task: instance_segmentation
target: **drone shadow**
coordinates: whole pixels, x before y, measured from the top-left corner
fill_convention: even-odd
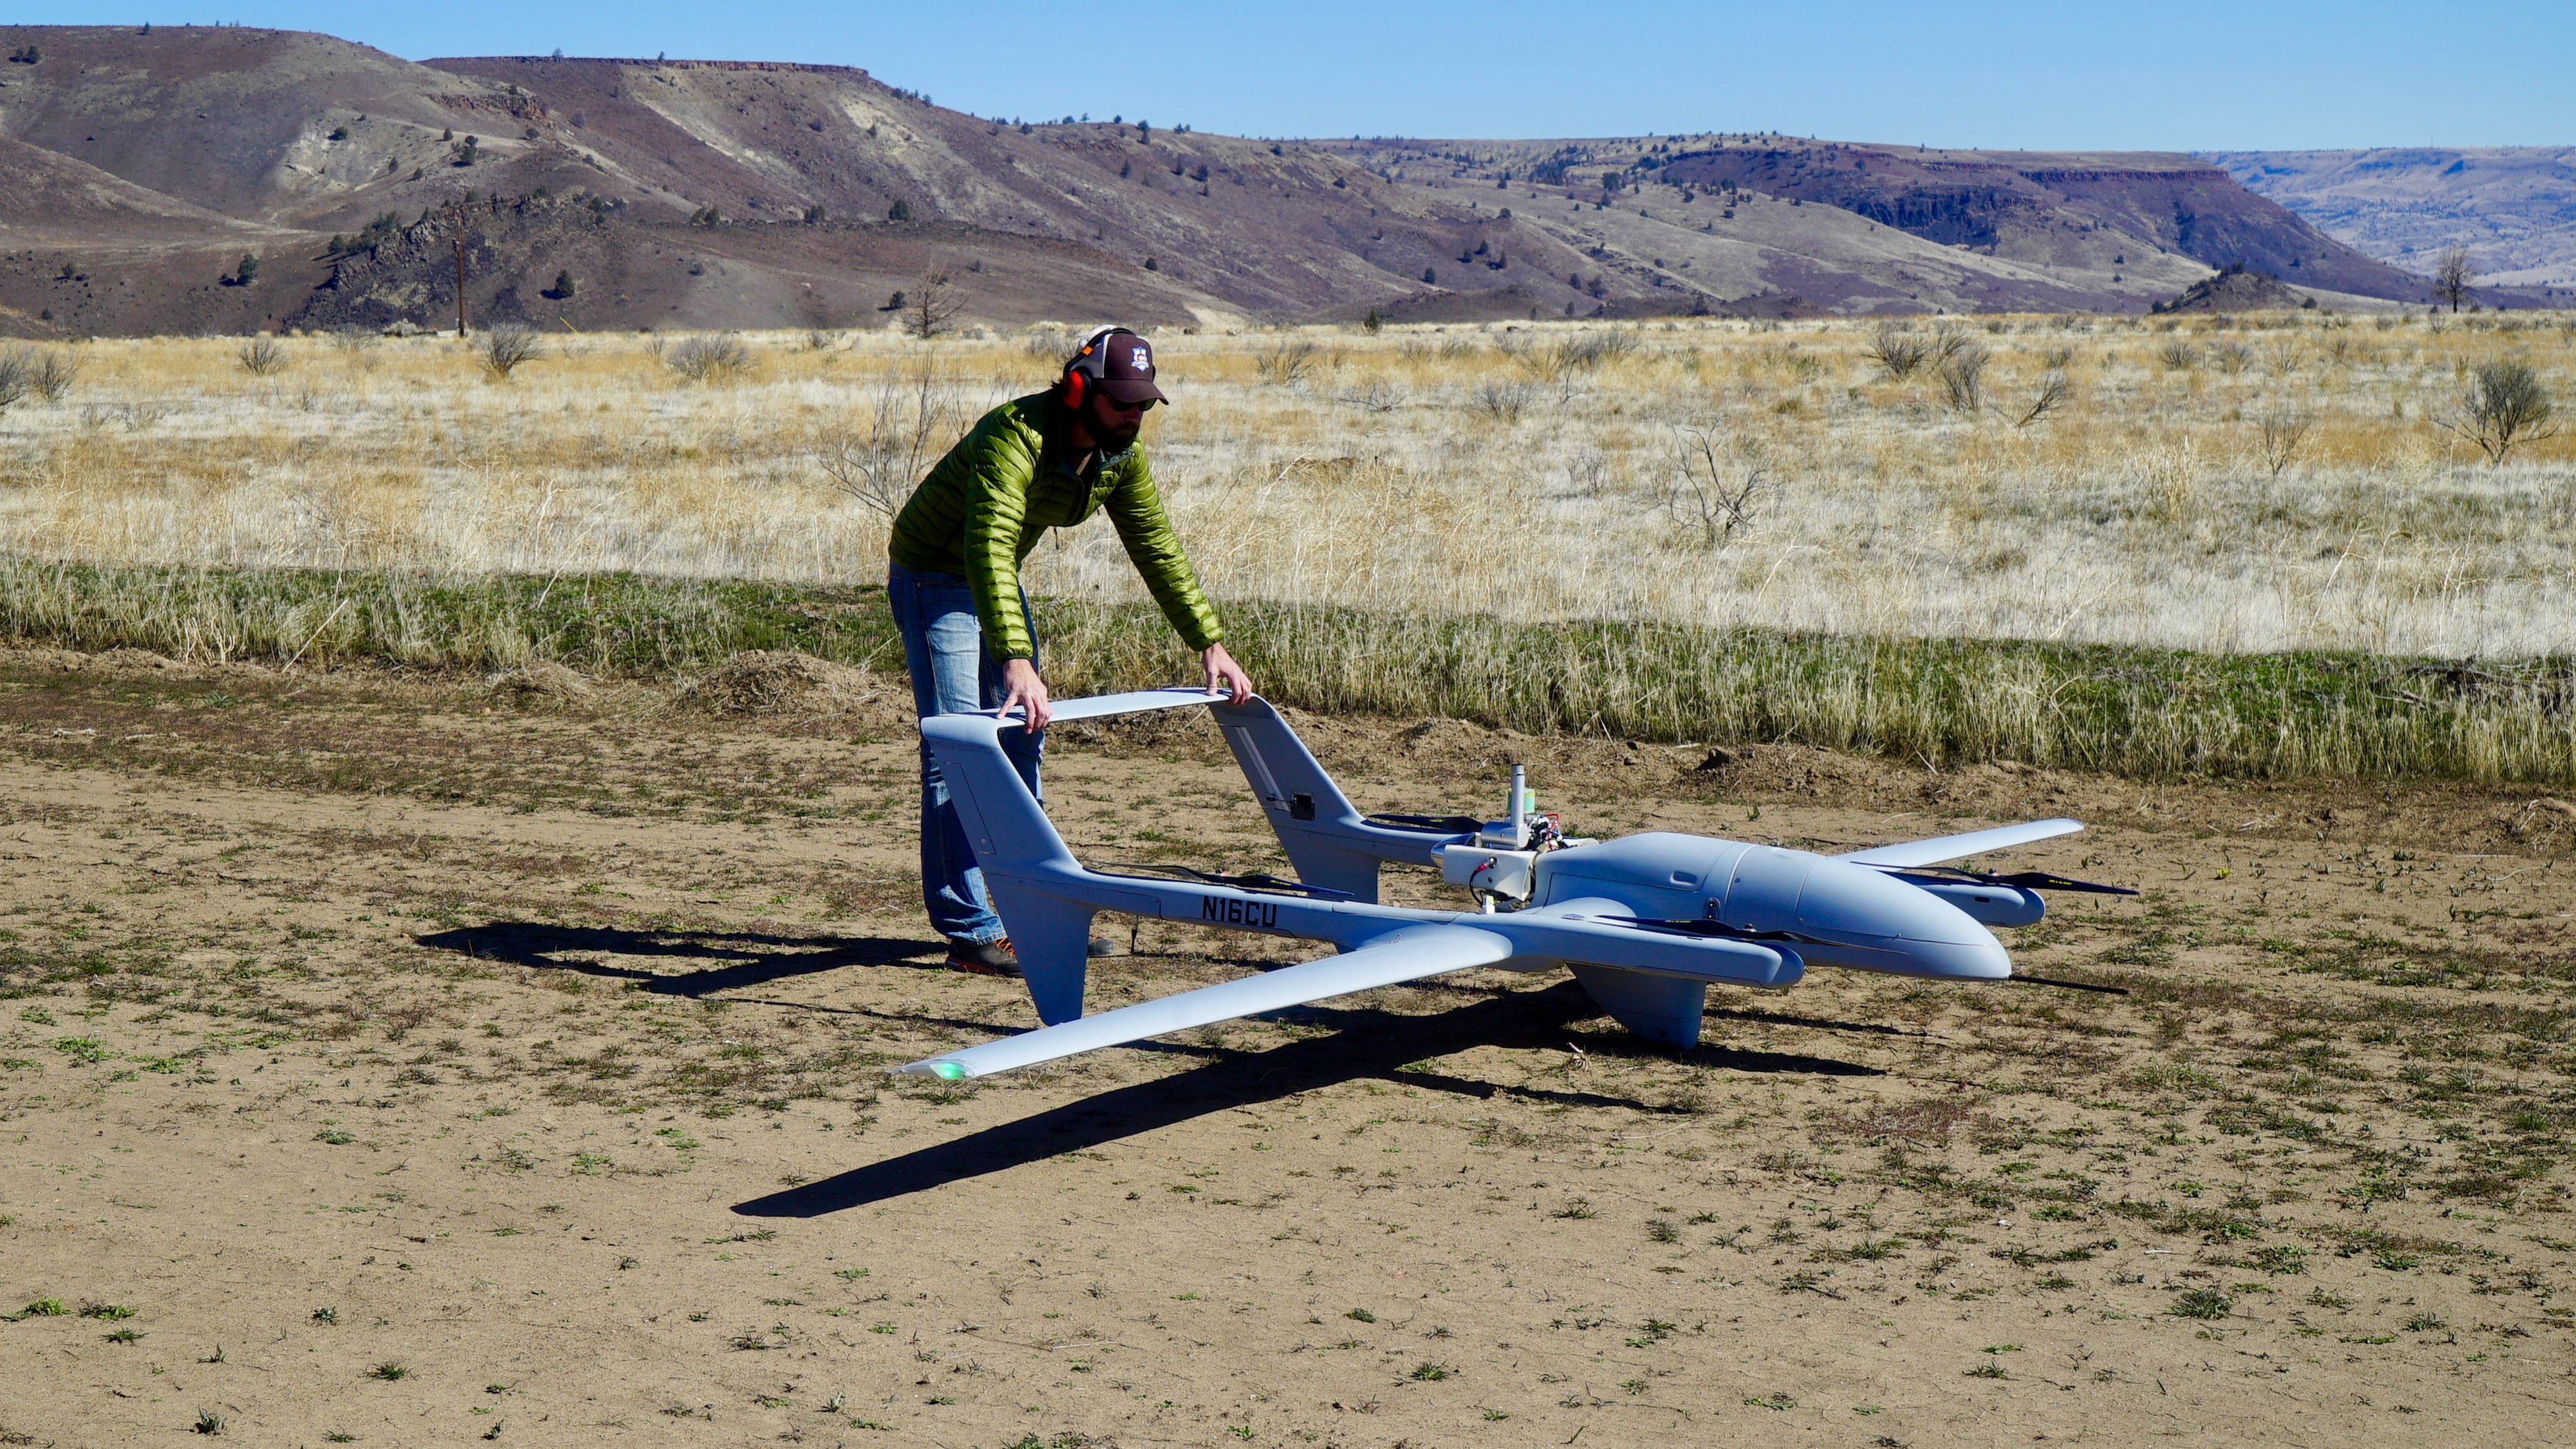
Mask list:
[[[919,941],[884,938],[803,937],[744,932],[640,931],[516,921],[496,921],[415,937],[416,945],[537,969],[560,970],[639,983],[646,992],[692,998],[852,966],[880,967],[920,961],[938,948]],[[598,954],[718,963],[674,975],[587,958]]]
[[[1569,1025],[1599,1017],[1600,1009],[1569,979],[1545,990],[1503,993],[1433,1017],[1399,1017],[1378,1010],[1301,1008],[1278,1017],[1339,1028],[1332,1035],[1307,1038],[1254,1055],[1144,1042],[1141,1047],[1212,1055],[1208,1064],[1156,1080],[1130,1085],[734,1206],[735,1213],[755,1217],[818,1217],[1005,1170],[1357,1077],[1376,1077],[1412,1086],[1482,1098],[1512,1096],[1554,1104],[1655,1109],[1629,1098],[1589,1092],[1510,1087],[1404,1068],[1406,1063],[1480,1044],[1533,1048],[1562,1046]],[[1828,1058],[1703,1046],[1687,1056],[1695,1064],[1746,1072],[1874,1076],[1876,1069]],[[1624,1044],[1642,1052],[1655,1050],[1622,1035],[1606,1035],[1588,1048],[1596,1055],[1618,1056]]]

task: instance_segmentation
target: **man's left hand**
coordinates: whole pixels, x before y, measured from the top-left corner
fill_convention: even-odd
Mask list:
[[[1212,644],[1201,652],[1207,691],[1211,694],[1228,694],[1233,704],[1243,704],[1253,698],[1254,688],[1246,672],[1231,657],[1221,644]]]

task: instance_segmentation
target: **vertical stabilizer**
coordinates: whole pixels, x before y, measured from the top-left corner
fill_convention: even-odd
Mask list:
[[[920,721],[920,732],[930,744],[980,866],[989,871],[1025,871],[1032,867],[1075,867],[1073,856],[999,746],[999,730],[1022,728],[1017,719],[998,720],[986,713],[933,716]]]
[[[996,910],[1010,938],[1031,996],[1042,1020],[1052,1026],[1081,1016],[1087,972],[1089,929],[1097,908],[1157,913],[1152,896],[1090,888],[1086,897],[1077,900],[1066,887],[1089,887],[1084,871],[1000,747],[1000,731],[1024,728],[1020,718],[978,712],[931,716],[918,723],[947,784]],[[1200,690],[1180,688],[1101,696],[1062,702],[1053,714],[1061,722],[1207,705],[1212,697]]]
[[[1370,903],[1378,902],[1378,863],[1384,859],[1411,859],[1428,864],[1435,839],[1369,826],[1270,703],[1256,698],[1243,705],[1219,702],[1211,707],[1227,742],[1300,880]]]
[[[1581,963],[1568,963],[1571,971],[1595,1002],[1630,1031],[1653,1041],[1686,1050],[1699,1044],[1706,991],[1706,981]]]
[[[1088,944],[1095,913],[1090,906],[1055,895],[1031,890],[1009,875],[987,871],[987,886],[995,909],[1005,923],[1024,981],[1041,1021],[1052,1027],[1082,1017],[1087,980]]]
[[[999,746],[998,730],[1021,728],[1019,722],[980,714],[941,715],[921,720],[921,733],[931,746],[980,867],[995,910],[1004,923],[1038,1014],[1049,1025],[1079,1017],[1086,983],[1091,907],[1029,888],[1034,881],[1054,872],[1080,870],[1073,856]]]

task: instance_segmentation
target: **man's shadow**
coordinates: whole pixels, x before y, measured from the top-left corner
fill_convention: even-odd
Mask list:
[[[1267,1017],[1334,1030],[1253,1055],[1156,1041],[1136,1044],[1140,1049],[1207,1055],[1213,1059],[1199,1068],[1106,1092],[811,1183],[735,1205],[735,1213],[758,1217],[816,1217],[1090,1148],[1186,1121],[1358,1077],[1379,1077],[1402,1084],[1481,1098],[1505,1095],[1554,1104],[1660,1109],[1627,1097],[1580,1090],[1504,1086],[1411,1069],[1406,1064],[1479,1045],[1561,1049],[1573,1025],[1603,1015],[1581,987],[1569,979],[1544,990],[1488,993],[1472,1004],[1433,1017],[1402,1016],[1374,1009],[1301,1007]],[[1872,1068],[1826,1058],[1702,1046],[1684,1058],[1695,1064],[1747,1072],[1879,1076]],[[1617,1030],[1576,1032],[1588,1054],[1611,1058],[1662,1051]],[[959,1090],[919,1078],[927,1092]]]
[[[647,992],[692,998],[850,966],[876,967],[923,962],[939,948],[918,941],[883,938],[801,937],[743,932],[642,931],[498,920],[414,938],[419,945],[537,969],[560,970],[636,982]],[[667,959],[708,965],[672,975],[592,958],[599,955]]]

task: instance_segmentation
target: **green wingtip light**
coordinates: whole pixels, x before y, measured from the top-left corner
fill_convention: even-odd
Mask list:
[[[953,1062],[937,1062],[932,1065],[932,1072],[942,1080],[955,1081],[963,1079],[966,1075],[965,1069],[960,1064]]]

